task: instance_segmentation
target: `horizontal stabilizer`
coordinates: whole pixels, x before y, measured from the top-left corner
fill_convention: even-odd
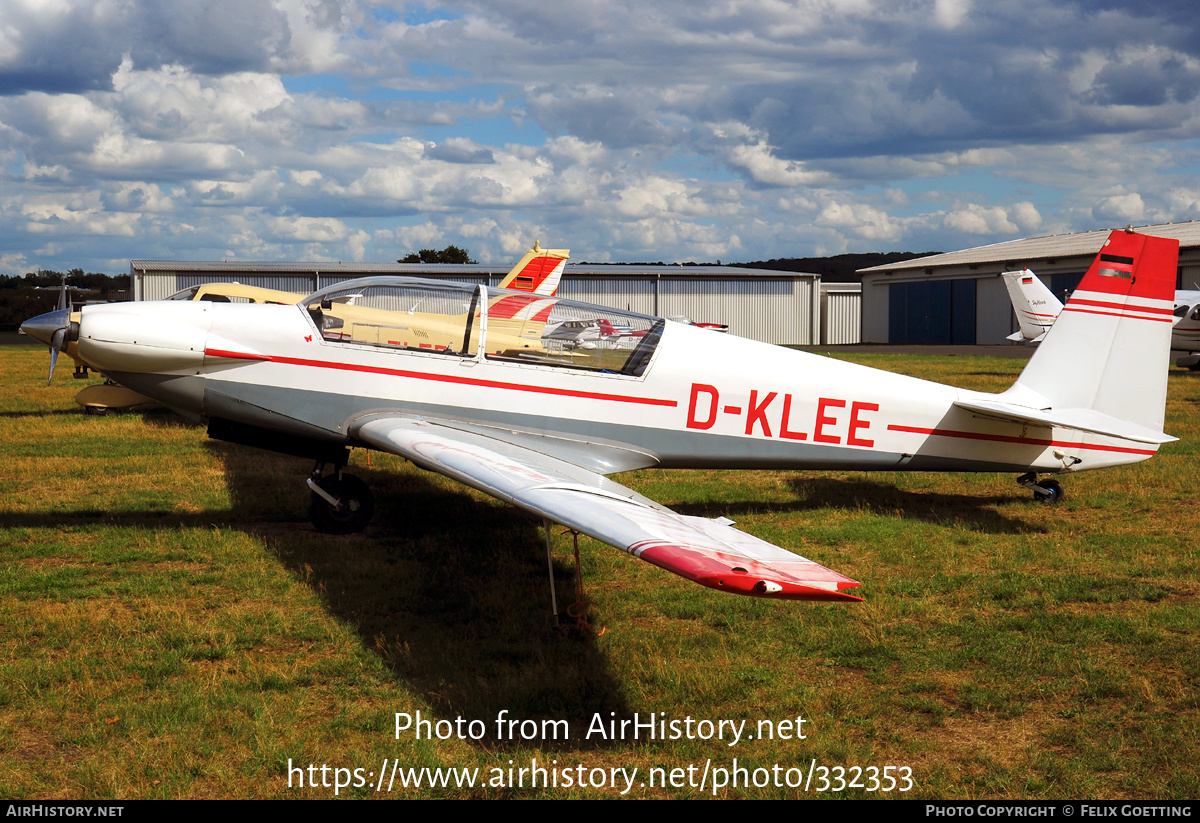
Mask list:
[[[1022,332],[1018,331],[1011,334],[1006,337],[1007,340],[1017,343],[1032,344],[1037,344],[1042,342],[1045,338],[1047,332],[1042,332],[1032,339],[1026,338]]]
[[[1176,440],[1176,438],[1135,423],[1122,420],[1092,409],[1077,408],[1059,409],[1037,409],[997,400],[958,400],[953,404],[968,411],[1021,423],[1075,429],[1132,441],[1158,445]]]

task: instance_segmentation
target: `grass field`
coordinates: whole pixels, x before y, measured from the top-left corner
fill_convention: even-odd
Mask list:
[[[1200,615],[1197,565],[1200,374],[1172,370],[1166,431],[1181,438],[1145,464],[1067,477],[1064,504],[1041,507],[1007,475],[642,471],[619,480],[683,513],[731,517],[749,531],[862,580],[865,603],[850,606],[758,601],[711,592],[593,541],[581,538],[583,573],[599,637],[550,630],[546,559],[539,525],[520,512],[386,455],[354,453],[355,469],[377,492],[377,517],[365,534],[342,539],[319,535],[306,522],[308,462],[220,443],[168,413],[87,418],[71,400],[80,385],[64,366],[47,389],[43,348],[4,346],[0,362],[0,798],[237,798],[334,796],[369,797],[634,797],[1189,798],[1200,796]],[[1023,361],[859,354],[858,362],[988,391],[1008,386]],[[419,787],[375,787],[394,767],[478,769],[476,786]],[[596,721],[647,720],[678,721],[679,739],[587,738]],[[555,535],[555,574],[560,602],[574,587],[569,539]],[[740,740],[699,738],[721,721],[747,721]],[[433,724],[396,733],[396,713]],[[532,761],[552,785],[529,786]],[[497,716],[528,722],[497,730]]]

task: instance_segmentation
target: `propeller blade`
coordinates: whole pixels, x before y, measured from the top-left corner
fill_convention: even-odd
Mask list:
[[[21,331],[37,340],[46,344],[50,347],[51,355],[51,363],[47,386],[49,385],[57,360],[58,353],[65,350],[67,333],[70,325],[70,312],[66,309],[60,309],[53,312],[43,314],[25,321],[21,326]]]
[[[47,386],[51,384],[59,352],[65,350],[66,327],[55,330],[51,336],[50,350],[51,360],[50,365]]]

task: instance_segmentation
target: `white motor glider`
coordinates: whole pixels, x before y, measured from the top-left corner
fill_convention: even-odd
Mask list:
[[[1061,484],[1039,477],[1147,460],[1171,437],[1163,433],[1177,241],[1115,231],[1014,386],[999,395],[969,391],[703,330],[648,316],[568,300],[415,278],[378,277],[337,284],[290,306],[186,302],[87,306],[76,323],[64,309],[25,322],[25,331],[58,349],[77,339],[79,357],[111,378],[196,420],[207,419],[209,436],[314,458],[312,516],[317,528],[338,533],[363,529],[374,508],[364,483],[343,471],[350,446],[388,451],[714,589],[782,599],[851,600],[856,581],[731,527],[728,520],[678,515],[605,476],[650,467],[969,471],[1013,471],[1040,501],[1061,499]],[[555,334],[571,324],[621,332],[581,336]]]

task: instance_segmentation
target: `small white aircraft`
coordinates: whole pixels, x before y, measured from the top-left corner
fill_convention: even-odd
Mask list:
[[[1007,272],[1002,274],[1019,326],[1019,330],[1008,336],[1008,340],[1020,343],[1036,344],[1041,342],[1052,325],[1062,311],[1063,305],[1035,274],[1027,268],[1019,271]]]
[[[1145,461],[1173,437],[1163,433],[1177,241],[1115,231],[1014,386],[999,395],[968,391],[628,312],[534,295],[415,278],[375,277],[330,286],[291,306],[188,302],[87,306],[77,322],[64,309],[28,320],[23,329],[57,350],[77,340],[79,356],[95,369],[195,420],[207,419],[209,436],[313,458],[311,519],[320,530],[345,533],[364,528],[374,509],[365,483],[344,471],[350,446],[388,451],[714,589],[767,598],[847,601],[858,582],[730,526],[731,521],[680,515],[605,477],[616,472],[651,467],[969,471],[1014,471],[1039,501],[1061,500],[1061,484],[1037,477]],[[545,333],[573,320],[622,329],[619,346],[598,335],[589,347],[567,345]],[[533,314],[510,310],[532,301],[541,307]]]
[[[1002,273],[1020,328],[1006,338],[1014,342],[1036,345],[1041,342],[1063,309],[1063,305],[1032,271],[1026,269],[1019,271]],[[1170,348],[1177,356],[1176,365],[1194,370],[1200,369],[1200,290],[1179,290],[1174,292],[1173,323]]]
[[[1200,291],[1192,290],[1180,290],[1175,292],[1175,305],[1174,314],[1176,319],[1172,332],[1172,350],[1178,353],[1175,365],[1195,371],[1200,369]]]

